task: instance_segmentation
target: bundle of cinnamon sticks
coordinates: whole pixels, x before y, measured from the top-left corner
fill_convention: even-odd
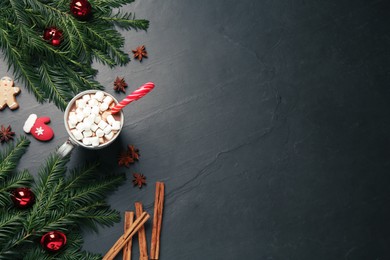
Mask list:
[[[165,187],[163,182],[157,182],[156,185],[152,231],[150,251],[150,259],[147,253],[147,244],[144,223],[151,217],[147,212],[143,211],[143,207],[141,202],[135,202],[135,213],[130,211],[125,211],[124,228],[124,234],[120,237],[103,258],[103,260],[112,260],[123,249],[123,260],[131,260],[132,248],[132,238],[138,231],[138,238],[140,254],[140,260],[159,260],[160,244],[160,240],[164,202],[164,191]]]

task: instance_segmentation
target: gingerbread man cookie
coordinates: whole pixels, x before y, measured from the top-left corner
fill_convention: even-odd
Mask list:
[[[20,92],[20,88],[16,87],[14,87],[14,80],[7,76],[5,76],[0,79],[0,110],[2,110],[7,106],[12,110],[17,109],[19,106],[16,100],[15,96],[19,94]]]

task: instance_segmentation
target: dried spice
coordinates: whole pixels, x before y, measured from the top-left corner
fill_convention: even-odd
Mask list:
[[[125,93],[125,88],[129,85],[125,82],[124,78],[116,77],[115,81],[114,82],[114,90],[118,92],[122,92]]]
[[[118,159],[118,165],[120,166],[124,166],[128,168],[130,164],[134,163],[134,159],[132,158],[130,153],[127,151],[121,153]]]
[[[128,168],[130,164],[134,163],[136,159],[138,162],[139,158],[139,149],[135,148],[135,146],[133,145],[128,145],[126,151],[122,151],[119,156],[118,161],[119,166],[124,166]]]
[[[128,145],[128,150],[130,154],[133,159],[138,161],[139,159],[139,149],[135,148],[135,146],[133,145]]]
[[[134,176],[133,182],[134,186],[139,186],[137,187],[142,188],[143,185],[146,185],[146,177],[142,174],[137,173],[133,173],[133,178]]]
[[[139,46],[134,50],[131,51],[134,53],[134,58],[140,60],[138,61],[142,61],[143,58],[147,58],[147,53],[144,45],[140,45],[142,46]]]
[[[0,130],[0,142],[2,143],[7,142],[14,139],[13,138],[13,137],[15,134],[13,131],[12,133],[12,129],[10,125],[7,127],[3,127],[5,126],[1,125]]]

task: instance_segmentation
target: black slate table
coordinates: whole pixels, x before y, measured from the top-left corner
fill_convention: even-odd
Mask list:
[[[161,241],[161,260],[192,259],[390,259],[389,168],[390,125],[389,102],[390,63],[389,0],[366,1],[287,1],[243,0],[239,1],[139,0],[123,9],[151,21],[148,32],[124,31],[126,52],[144,43],[150,57],[140,62],[134,60],[126,66],[111,70],[99,64],[94,65],[99,71],[97,79],[120,100],[124,95],[113,92],[112,83],[117,76],[124,77],[129,84],[128,93],[147,81],[154,81],[157,87],[148,96],[126,108],[126,124],[120,137],[111,147],[98,151],[90,151],[77,148],[72,152],[71,167],[90,159],[99,159],[107,171],[125,171],[129,179],[108,197],[111,206],[119,211],[134,210],[134,202],[142,201],[147,212],[153,212],[154,184],[158,180],[166,183],[166,198]],[[40,104],[23,88],[18,98],[21,107],[15,111],[5,110],[0,113],[0,124],[11,124],[16,134],[21,134],[24,121],[31,112],[51,117],[55,138],[46,144],[29,137],[32,142],[19,168],[27,168],[35,174],[43,160],[67,139],[60,110],[52,104]],[[84,249],[105,254],[123,231],[123,222],[86,235]],[[127,169],[117,167],[117,153],[128,144],[133,144],[141,150],[141,160]],[[132,172],[139,172],[147,176],[148,185],[142,189],[134,188],[131,179]],[[147,238],[150,243],[151,222],[146,225]],[[0,73],[6,75],[6,64],[2,61]],[[139,259],[135,241],[133,259]]]

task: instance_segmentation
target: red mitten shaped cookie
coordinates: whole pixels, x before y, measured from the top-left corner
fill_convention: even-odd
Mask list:
[[[50,118],[48,117],[42,117],[38,118],[36,114],[31,114],[26,121],[23,127],[23,130],[27,133],[31,133],[34,137],[35,138],[40,141],[47,141],[51,140],[54,136],[54,133],[52,129],[47,125],[46,124],[50,122]]]

